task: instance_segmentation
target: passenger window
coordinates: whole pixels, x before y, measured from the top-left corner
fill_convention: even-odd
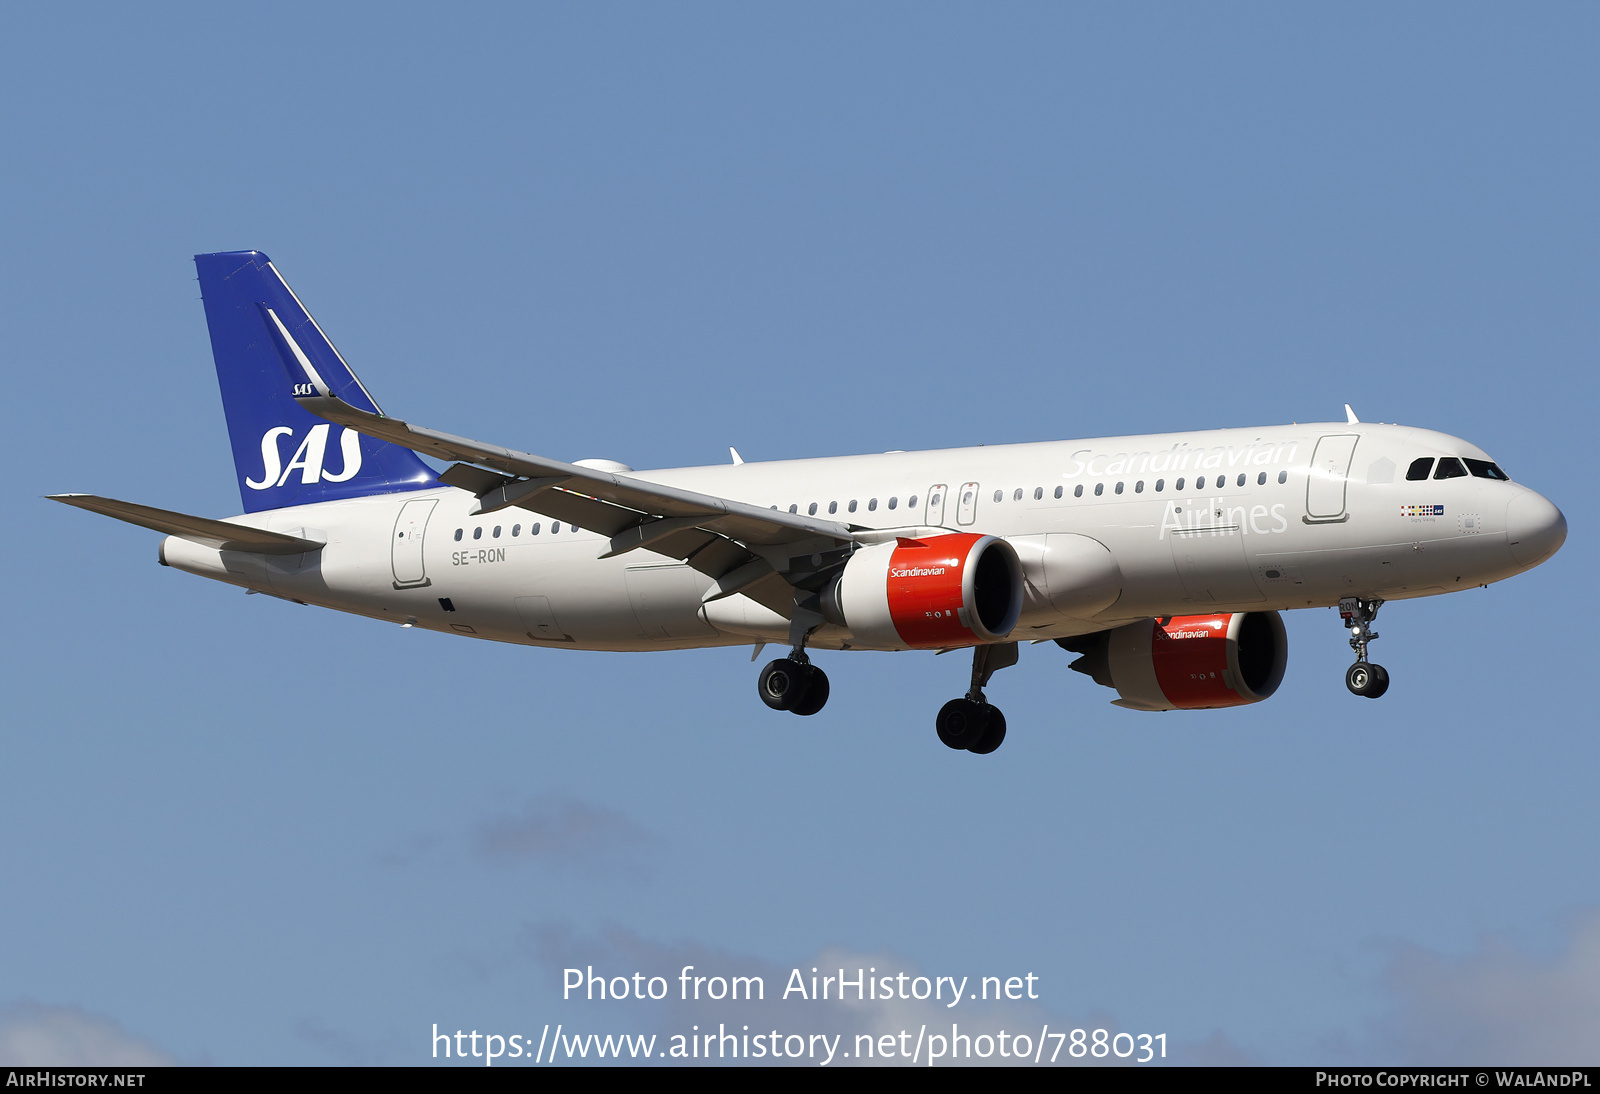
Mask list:
[[[1242,487],[1246,485],[1246,474],[1240,473],[1237,478],[1237,486]]]
[[[869,499],[868,507],[868,511],[875,511],[877,507],[878,502],[876,498]]]
[[[1185,485],[1185,479],[1180,477],[1175,484],[1175,490],[1182,491]]]
[[[1483,478],[1500,481],[1510,481],[1505,472],[1492,462],[1477,460],[1466,457],[1465,462],[1473,476]]]
[[[853,513],[857,511],[857,506],[858,504],[856,499],[852,499],[848,504],[848,512]]]
[[[890,497],[888,504],[888,508],[893,511],[897,506],[897,497]]]
[[[1136,482],[1135,489],[1135,493],[1142,493],[1144,488],[1145,483],[1141,480]]]
[[[494,526],[492,533],[492,538],[499,538],[501,534],[502,530],[502,526]]]
[[[798,514],[798,504],[791,504],[788,509],[788,512],[792,514]]]
[[[561,528],[561,524],[557,520],[552,522],[551,530],[552,534],[556,534],[560,532]]]
[[[513,538],[520,536],[521,524],[515,524],[512,529],[511,534]]]
[[[1164,479],[1157,479],[1155,486],[1155,492],[1161,492],[1164,490]]]
[[[1033,496],[1035,501],[1043,499],[1043,487],[1036,487]]]
[[[1424,481],[1428,478],[1434,461],[1432,457],[1425,457],[1414,460],[1410,465],[1405,476],[1407,481]]]
[[[1016,488],[1014,492],[1013,499],[1015,501],[1021,501],[1023,497],[1024,492],[1022,488]]]
[[[473,535],[474,540],[481,539],[482,535],[482,530],[481,526],[475,528]]]
[[[917,495],[912,495],[908,501],[908,508],[915,509],[917,504]]]
[[[1003,491],[999,490],[995,490],[993,497],[993,501],[996,503],[1002,502],[1003,498]]]
[[[1265,485],[1267,478],[1266,472],[1263,471],[1259,473],[1257,480],[1257,485]]]
[[[1287,470],[1281,470],[1277,480],[1279,484],[1283,484],[1287,482]]]
[[[1074,496],[1080,499],[1083,495],[1084,488],[1082,484],[1075,486]]]
[[[1440,458],[1434,476],[1434,480],[1439,480],[1466,476],[1467,472],[1458,459],[1451,457]]]
[[[1059,485],[1055,487],[1054,494],[1054,499],[1061,499],[1063,496],[1063,487]]]
[[[1195,489],[1199,490],[1203,490],[1207,481],[1205,476],[1202,476],[1196,479]],[[1219,479],[1219,487],[1221,484],[1220,477]]]
[[[536,522],[530,526],[530,535],[540,535],[541,527],[540,523]]]
[[[454,540],[458,542],[462,540],[463,536],[463,529],[459,528],[455,530],[454,536]]]
[[[1094,489],[1094,493],[1097,497],[1103,495],[1104,485],[1103,483],[1097,483]]]
[[[1124,483],[1119,481],[1115,487],[1115,493],[1118,495],[1122,495],[1124,488]]]
[[[828,508],[828,513],[831,515],[837,512],[838,505],[837,501],[830,501]]]

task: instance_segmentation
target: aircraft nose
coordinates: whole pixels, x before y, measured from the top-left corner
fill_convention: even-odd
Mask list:
[[[1555,553],[1564,542],[1567,532],[1567,524],[1561,511],[1544,497],[1530,490],[1525,490],[1508,503],[1506,518],[1507,540],[1513,557],[1519,565],[1530,568],[1541,563]]]

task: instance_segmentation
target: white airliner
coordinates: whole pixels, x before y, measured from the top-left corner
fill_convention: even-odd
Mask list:
[[[807,650],[974,650],[969,691],[938,712],[937,735],[949,747],[987,754],[1004,740],[1005,719],[983,694],[993,672],[1016,662],[1018,643],[1052,641],[1079,656],[1070,666],[1118,692],[1117,705],[1147,711],[1247,705],[1273,695],[1287,664],[1283,609],[1338,605],[1356,656],[1346,678],[1351,693],[1377,699],[1388,687],[1387,672],[1367,658],[1373,620],[1382,603],[1476,587],[1537,566],[1563,544],[1567,524],[1553,503],[1509,478],[1483,450],[1450,435],[1395,425],[1343,422],[755,463],[647,471],[600,459],[568,463],[437,432],[383,414],[264,254],[248,251],[195,256],[246,514],[219,521],[83,494],[54,499],[164,532],[161,563],[258,592],[450,634],[536,646],[624,651],[785,642],[791,652],[762,669],[757,690],[767,706],[808,716],[822,709],[830,689]],[[441,474],[416,454],[453,461]]]

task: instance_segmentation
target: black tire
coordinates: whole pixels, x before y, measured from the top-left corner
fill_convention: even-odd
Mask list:
[[[789,658],[780,658],[768,663],[762,671],[758,680],[758,692],[763,702],[770,708],[776,710],[793,710],[806,700],[812,675],[810,666]]]
[[[980,704],[964,698],[959,698],[946,703],[941,709],[936,719],[936,727],[939,738],[946,746],[958,750],[968,750],[974,744],[982,740],[987,724],[986,714],[994,709],[986,704]]]
[[[1352,694],[1363,697],[1375,697],[1374,692],[1380,678],[1381,668],[1368,662],[1355,662],[1346,672],[1346,686]],[[1381,678],[1385,689],[1387,685],[1387,675],[1385,672]],[[1382,694],[1381,689],[1376,694]]]
[[[1382,666],[1373,664],[1371,668],[1373,680],[1366,694],[1367,698],[1376,699],[1385,694],[1389,687],[1389,674]]]
[[[822,670],[813,665],[804,666],[809,670],[810,678],[804,698],[791,708],[793,714],[803,716],[809,716],[818,713],[826,704],[830,691],[828,678]]]
[[[985,704],[987,713],[985,730],[977,743],[969,746],[968,750],[975,754],[985,755],[991,753],[1000,747],[1006,737],[1006,720],[1003,714],[998,708]]]

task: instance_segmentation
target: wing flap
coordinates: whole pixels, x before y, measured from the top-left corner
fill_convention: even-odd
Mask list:
[[[701,526],[753,544],[774,545],[817,536],[845,544],[854,540],[848,525],[770,509],[550,459],[431,430],[355,408],[328,393],[300,397],[299,402],[314,414],[362,433],[445,460],[474,464],[518,478],[562,480],[562,487],[600,501],[656,517],[692,516],[705,518]],[[543,513],[559,489],[543,489],[521,505]]]

